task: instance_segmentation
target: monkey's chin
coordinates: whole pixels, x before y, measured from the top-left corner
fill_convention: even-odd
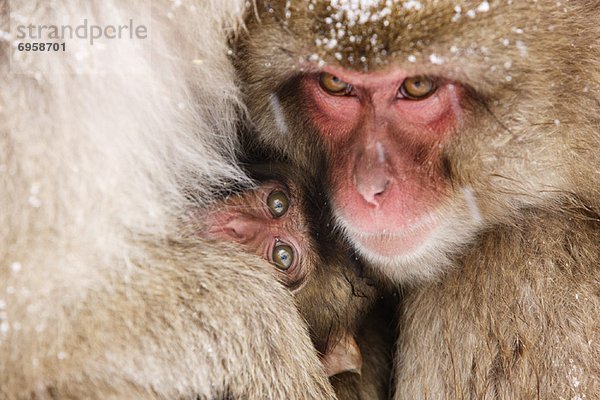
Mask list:
[[[358,249],[362,249],[366,253],[370,253],[376,256],[385,258],[408,257],[419,252],[436,233],[441,227],[442,223],[438,218],[435,218],[435,213],[423,215],[416,223],[400,227],[396,226],[390,226],[389,229],[375,229],[368,231],[355,227],[351,220],[345,218],[341,215],[337,215],[339,224]]]
[[[419,251],[435,233],[438,228],[437,224],[430,223],[421,225],[417,228],[413,228],[400,231],[388,232],[384,232],[373,234],[367,234],[354,232],[353,238],[356,244],[361,248],[380,257],[386,258],[409,257]]]
[[[451,263],[452,249],[456,249],[459,244],[467,238],[471,229],[457,230],[440,219],[430,215],[417,224],[400,230],[371,233],[362,232],[355,229],[345,220],[337,219],[359,255],[367,261],[369,265],[396,283],[408,284],[434,280],[440,277]]]

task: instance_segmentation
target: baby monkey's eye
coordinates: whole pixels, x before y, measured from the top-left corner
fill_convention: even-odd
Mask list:
[[[267,199],[267,205],[270,211],[274,218],[278,218],[284,215],[287,211],[289,207],[289,200],[287,195],[281,191],[277,190],[270,193]]]
[[[273,249],[272,256],[272,261],[276,267],[283,271],[286,271],[293,265],[295,256],[293,248],[286,244],[280,243],[275,245]]]
[[[428,97],[435,92],[436,88],[435,83],[433,79],[425,76],[417,76],[411,77],[405,79],[402,84],[399,90],[399,95],[404,98],[412,100],[420,100],[424,99]]]

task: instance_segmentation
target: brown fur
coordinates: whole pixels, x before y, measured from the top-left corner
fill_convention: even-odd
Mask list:
[[[383,296],[372,311],[365,318],[357,336],[358,343],[363,356],[363,364],[360,374],[352,373],[343,373],[330,378],[339,399],[352,400],[363,400],[388,399],[391,391],[392,345],[395,339],[395,309],[398,305],[398,301],[390,296]]]
[[[248,179],[234,164],[238,96],[227,52],[224,27],[233,27],[243,1],[195,1],[178,5],[171,1],[33,2],[22,1],[0,2],[1,29],[8,32],[9,10],[13,23],[51,24],[71,15],[70,23],[117,24],[139,16],[143,8],[152,3],[151,41],[124,40],[108,43],[104,52],[84,44],[80,60],[76,42],[67,41],[66,53],[17,53],[13,34],[0,36],[0,397],[4,399],[52,398],[259,399],[331,399],[335,397],[291,296],[273,277],[264,261],[248,255],[238,256],[235,248],[182,238],[179,224],[186,209],[213,200],[215,191]],[[190,204],[190,188],[197,194]]]
[[[598,323],[600,270],[598,266],[600,236],[597,219],[569,216],[566,209],[563,217],[533,210],[524,212],[513,223],[483,233],[474,247],[464,254],[458,267],[446,275],[443,280],[406,291],[405,303],[400,321],[398,348],[396,393],[398,398],[421,398],[425,399],[462,398],[490,399],[501,398],[596,398],[600,392],[600,351],[597,341],[600,335]]]
[[[298,308],[308,324],[311,335],[319,351],[325,353],[340,339],[340,334],[347,332],[354,335],[362,356],[362,365],[360,373],[346,372],[330,378],[339,400],[378,399],[387,399],[392,366],[391,361],[394,339],[392,329],[394,314],[381,315],[377,310],[372,310],[365,316],[369,308],[373,307],[374,292],[381,292],[383,288],[376,291],[373,280],[363,276],[363,272],[347,260],[347,256],[341,257],[338,255],[325,258],[327,262],[316,267],[310,281],[295,294]],[[334,240],[326,240],[324,235],[319,238],[329,244],[325,252],[335,249]],[[383,308],[383,304],[397,304],[393,301],[386,298],[374,306]],[[371,283],[365,282],[367,278]]]
[[[334,245],[335,239],[322,235],[319,240],[329,244],[324,251],[326,262],[318,265],[306,285],[295,294],[297,307],[307,322],[315,345],[320,352],[325,353],[340,339],[340,334],[347,332],[354,335],[362,356],[362,365],[360,373],[346,372],[330,378],[339,400],[380,399],[387,399],[389,390],[392,365],[391,361],[394,339],[393,328],[394,312],[384,315],[378,310],[372,310],[375,294],[385,292],[384,288],[376,288],[374,279],[369,278],[352,262],[348,262],[348,256],[339,256],[346,252]],[[385,297],[373,306],[389,310],[398,302]],[[337,248],[338,254],[329,253]]]
[[[251,177],[257,180],[257,188],[230,195],[225,199],[211,204],[208,214],[228,215],[226,222],[232,218],[230,214],[253,221],[255,229],[264,231],[270,229],[285,242],[293,238],[298,248],[294,248],[298,263],[288,271],[283,271],[271,264],[268,268],[291,290],[301,315],[307,322],[312,339],[318,351],[324,354],[346,334],[354,335],[378,297],[378,290],[374,280],[364,275],[362,268],[349,254],[349,246],[331,233],[331,218],[327,210],[327,202],[316,183],[307,179],[307,175],[300,170],[290,168],[284,164],[268,163],[260,165],[246,165]],[[286,214],[280,218],[273,218],[266,210],[266,203],[261,182],[278,182],[278,186],[286,188],[289,204]],[[241,251],[264,256],[264,248],[269,247],[274,238],[270,236],[253,236],[251,231],[235,246]],[[191,226],[193,230],[215,231],[223,220],[213,220],[215,226],[206,225],[202,218]],[[239,236],[216,235],[212,240],[237,242]],[[286,225],[269,226],[271,222],[285,221]]]
[[[313,168],[319,176],[335,174],[336,157],[342,149],[325,149],[304,107],[297,77],[319,71],[323,63],[364,72],[379,71],[392,66],[414,73],[441,77],[459,83],[468,90],[461,129],[444,149],[444,166],[450,190],[439,212],[451,227],[427,254],[401,262],[369,256],[374,268],[407,288],[399,331],[395,398],[595,398],[600,396],[598,309],[600,305],[598,261],[600,228],[600,192],[598,182],[600,159],[599,105],[600,3],[590,0],[577,2],[489,2],[489,10],[479,1],[421,1],[419,9],[396,1],[387,27],[383,19],[351,26],[345,19],[341,23],[347,35],[329,48],[322,40],[330,37],[328,0],[305,3],[258,2],[257,13],[248,13],[248,34],[236,43],[239,69],[250,113],[262,141],[284,152],[297,163]],[[474,217],[463,190],[472,192],[480,218]],[[272,105],[275,97],[283,113]],[[349,42],[349,31],[359,41]]]
[[[324,356],[346,335],[351,335],[359,345],[363,361],[360,373],[346,372],[331,377],[338,399],[388,399],[392,364],[391,359],[394,340],[392,311],[398,304],[397,298],[388,294],[389,289],[376,284],[375,280],[368,276],[361,265],[349,255],[349,247],[332,232],[332,223],[324,194],[318,182],[311,180],[306,172],[282,163],[269,163],[261,165],[248,165],[250,176],[258,180],[258,186],[261,181],[277,180],[288,188],[290,199],[290,217],[295,220],[295,232],[287,232],[307,247],[298,249],[303,260],[299,267],[307,271],[303,279],[292,286],[295,302],[301,315],[307,323],[312,340],[317,350]],[[241,192],[234,205],[242,211],[254,204],[248,196],[253,196],[253,192]],[[211,205],[212,209],[222,212],[229,199],[223,204],[217,202]],[[370,310],[377,301],[376,310]]]

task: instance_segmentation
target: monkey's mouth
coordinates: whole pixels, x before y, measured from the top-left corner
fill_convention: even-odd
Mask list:
[[[383,230],[379,232],[371,233],[358,230],[354,228],[346,221],[341,221],[343,227],[357,249],[366,255],[384,257],[410,256],[418,252],[429,240],[439,228],[439,223],[429,215],[422,219],[419,223],[406,227],[400,230]]]

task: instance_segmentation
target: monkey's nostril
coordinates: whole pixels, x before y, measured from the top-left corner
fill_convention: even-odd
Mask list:
[[[256,239],[258,233],[261,228],[260,224],[252,218],[240,217],[231,219],[221,227],[221,232],[235,242],[242,244],[249,244],[255,237]]]
[[[361,174],[355,174],[355,186],[357,191],[366,202],[376,207],[378,207],[383,196],[387,190],[390,183],[389,179],[385,173],[379,173],[377,172],[371,173],[367,171]]]
[[[244,236],[238,231],[233,227],[225,227],[223,230],[226,235],[231,237],[231,238],[239,240],[243,238]]]

